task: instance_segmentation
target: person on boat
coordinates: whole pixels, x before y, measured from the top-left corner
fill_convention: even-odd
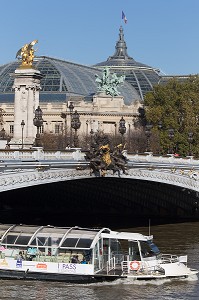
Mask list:
[[[22,251],[19,251],[19,253],[17,259],[18,260],[24,260],[24,257]]]
[[[81,264],[87,264],[87,262],[84,256],[83,259],[81,262]]]
[[[79,263],[78,256],[79,255],[73,255],[73,257],[71,259],[71,263]]]

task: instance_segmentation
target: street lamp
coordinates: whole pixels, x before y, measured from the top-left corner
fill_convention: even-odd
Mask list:
[[[150,140],[151,134],[151,130],[153,126],[152,124],[146,124],[145,129],[145,134],[147,138],[147,145],[146,152],[150,152],[151,151],[150,146]]]
[[[91,127],[90,135],[91,139],[90,137],[90,148],[91,148],[93,144],[93,139],[94,131]]]
[[[61,118],[64,119],[64,138],[65,142],[64,146],[66,147],[67,145],[67,113],[62,112],[61,114]]]
[[[122,117],[119,122],[119,133],[121,134],[122,138],[122,144],[124,144],[124,134],[126,133],[126,129],[125,122],[124,118]]]
[[[70,129],[70,148],[72,145],[72,115],[74,107],[73,102],[70,102],[70,104],[68,108],[69,108],[70,112],[70,119],[71,123],[70,126],[71,124]]]
[[[169,153],[173,154],[173,148],[172,141],[174,137],[174,129],[173,128],[169,128],[168,130],[168,134],[170,142],[169,144],[168,151]]]
[[[4,141],[5,137],[5,130],[6,129],[2,128],[1,133],[1,137]]]
[[[158,124],[159,136],[158,134],[159,144],[159,150],[158,151],[160,156],[161,152],[160,154],[161,150],[161,145],[160,132],[163,126],[162,125],[162,121],[159,121]]]
[[[41,147],[40,134],[39,130],[40,128],[43,124],[43,117],[42,119],[43,113],[39,105],[38,107],[35,111],[35,116],[33,120],[33,124],[37,127],[37,132],[35,140],[35,147]]]
[[[75,130],[74,141],[74,147],[78,147],[78,141],[77,130],[80,128],[81,124],[78,112],[77,111],[76,109],[73,115],[72,113],[71,127]]]
[[[24,135],[23,135],[25,123],[23,119],[21,122],[22,136],[22,148],[23,150],[23,145]]]
[[[193,132],[188,132],[188,136],[189,148],[189,156],[192,156],[192,150],[191,147],[192,149],[193,136]]]

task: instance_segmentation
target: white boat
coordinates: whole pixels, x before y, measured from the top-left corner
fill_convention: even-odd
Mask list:
[[[97,229],[74,227],[35,226],[31,225],[12,225],[0,224],[0,279],[15,279],[38,280],[45,280],[71,282],[92,282],[110,280],[115,280],[119,278],[131,278],[137,280],[141,280],[171,278],[185,278],[197,274],[198,270],[187,268],[187,256],[179,256],[167,254],[161,254],[158,248],[153,242],[153,236],[146,236],[138,233],[122,232],[113,231],[107,228]]]

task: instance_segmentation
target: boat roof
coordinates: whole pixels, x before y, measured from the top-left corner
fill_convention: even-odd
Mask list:
[[[147,241],[153,239],[153,236],[146,236],[142,234],[138,233],[126,232],[122,232],[112,231],[109,233],[101,233],[101,235],[103,238],[120,239],[131,241]]]
[[[45,226],[32,225],[12,224],[0,224],[0,242],[2,246],[21,247],[25,248],[32,247],[37,247],[41,248],[50,247],[64,249],[93,249],[100,237],[111,239],[119,239],[147,241],[153,237],[148,237],[138,233],[122,232],[112,231],[108,228],[82,228],[77,226],[73,227],[57,227],[49,225]]]

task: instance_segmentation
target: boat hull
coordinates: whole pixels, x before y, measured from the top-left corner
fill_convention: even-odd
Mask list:
[[[0,279],[30,280],[34,280],[55,281],[59,282],[78,283],[91,283],[107,281],[112,281],[116,280],[120,278],[125,278],[128,276],[112,275],[107,275],[103,274],[103,275],[98,274],[92,275],[88,275],[68,274],[54,273],[27,271],[12,270],[8,270],[2,269],[4,270],[0,270]]]
[[[4,270],[0,270],[0,279],[4,279],[9,280],[9,279],[16,280],[30,280],[49,281],[53,281],[71,283],[91,283],[109,281],[114,281],[118,279],[124,279],[126,278],[137,281],[145,280],[143,281],[149,280],[172,279],[181,279],[188,278],[190,275],[197,274],[197,272],[193,272],[193,274],[177,276],[168,276],[162,275],[156,276],[146,275],[142,276],[122,275],[112,275],[100,274],[88,275],[68,274],[40,272],[29,271],[15,270],[10,270],[2,269]]]

